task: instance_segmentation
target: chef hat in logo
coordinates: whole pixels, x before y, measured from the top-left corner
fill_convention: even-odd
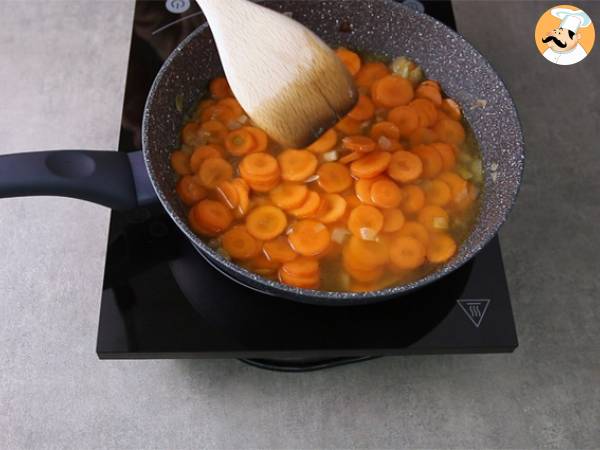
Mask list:
[[[590,25],[591,21],[590,17],[582,10],[573,10],[565,8],[555,8],[551,10],[551,14],[555,17],[561,19],[560,27],[571,31],[576,33],[580,27],[584,28]]]

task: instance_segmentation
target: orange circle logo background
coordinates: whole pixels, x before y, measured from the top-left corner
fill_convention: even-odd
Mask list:
[[[540,53],[542,54],[549,48],[542,42],[542,38],[550,31],[559,27],[561,20],[551,14],[551,10],[555,8],[566,8],[574,11],[582,9],[571,5],[556,5],[545,12],[538,21],[535,30],[535,43]],[[595,39],[595,30],[593,22],[590,25],[584,28],[579,28],[577,34],[581,34],[581,39],[579,43],[589,55],[593,47]]]

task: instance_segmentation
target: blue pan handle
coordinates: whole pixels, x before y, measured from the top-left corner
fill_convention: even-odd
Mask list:
[[[70,197],[90,201],[114,209],[125,210],[151,203],[156,200],[156,195],[146,170],[141,151],[130,153],[107,151],[60,150],[4,155],[0,156],[0,198],[31,196],[57,196]]]

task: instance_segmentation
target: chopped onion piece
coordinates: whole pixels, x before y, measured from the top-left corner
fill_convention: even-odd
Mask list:
[[[319,179],[319,175],[317,174],[315,174],[305,179],[304,183],[310,183],[318,180]]]
[[[360,229],[360,234],[362,239],[365,240],[372,241],[376,240],[377,236],[377,233],[372,229],[365,227],[361,228]]]
[[[241,115],[237,120],[238,122],[242,124],[246,124],[247,123],[249,119],[247,115]]]
[[[333,150],[323,154],[323,160],[330,162],[337,161],[339,157],[338,154],[339,153],[335,150]]]
[[[499,166],[498,163],[494,162],[495,163],[492,163],[490,167],[491,171],[495,171],[497,170]]]
[[[391,148],[392,144],[391,140],[385,136],[382,135],[379,139],[378,142],[379,147],[380,147],[384,150],[388,150]]]
[[[208,241],[209,248],[210,246],[212,248],[215,249],[221,246],[220,239],[218,238],[213,238]]]
[[[448,219],[444,217],[434,217],[432,222],[433,226],[433,228],[437,229],[444,230],[448,229]]]
[[[466,180],[470,180],[473,176],[471,172],[469,170],[462,166],[457,167],[457,171],[461,177],[465,179]]]
[[[227,251],[222,248],[218,248],[217,251],[223,258],[227,260],[231,260],[231,258]]]
[[[235,130],[236,130],[242,127],[242,124],[237,121],[232,121],[227,124],[227,128],[232,131]]]
[[[332,230],[331,238],[332,240],[337,243],[342,244],[345,240],[345,238],[351,233],[345,228],[336,228]]]
[[[343,287],[347,289],[349,287],[351,279],[350,278],[349,274],[344,271],[341,271],[339,277],[339,281],[342,286]]]

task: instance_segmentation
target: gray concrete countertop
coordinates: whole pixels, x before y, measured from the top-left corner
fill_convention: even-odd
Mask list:
[[[534,51],[533,30],[539,15],[553,3],[529,2],[461,2],[454,4],[460,31],[490,59],[509,86],[519,108],[527,141],[527,168],[519,201],[501,235],[520,341],[517,351],[510,355],[421,356],[384,359],[324,372],[296,375],[263,372],[232,361],[99,361],[94,354],[108,218],[107,209],[74,200],[54,198],[1,200],[0,213],[0,448],[86,448],[397,447],[600,447],[600,284],[598,273],[600,203],[598,128],[600,121],[600,47],[577,66],[560,67],[549,64]],[[50,2],[0,1],[0,153],[55,148],[113,149],[117,144],[133,9],[132,1],[59,0]],[[600,22],[600,2],[586,2],[585,9]]]

